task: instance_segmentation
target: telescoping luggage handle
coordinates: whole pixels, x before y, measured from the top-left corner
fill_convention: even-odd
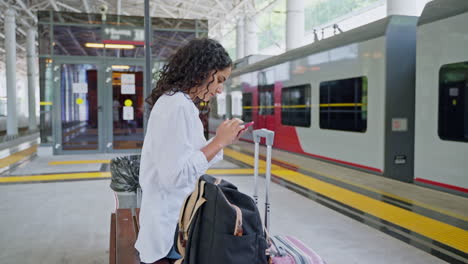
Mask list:
[[[261,138],[265,138],[266,140],[267,151],[266,168],[266,172],[265,177],[266,184],[265,208],[265,219],[264,223],[267,230],[269,232],[270,218],[270,213],[269,192],[271,177],[271,167],[272,147],[274,140],[274,132],[266,129],[259,129],[253,131],[253,137],[255,145],[254,164],[254,194],[253,196],[256,204],[258,205],[258,181],[259,159],[259,146]]]

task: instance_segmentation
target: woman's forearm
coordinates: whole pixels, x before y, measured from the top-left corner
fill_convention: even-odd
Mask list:
[[[224,145],[217,140],[215,137],[211,142],[201,149],[201,150],[204,154],[208,162],[210,162],[216,155],[216,154],[224,148]]]

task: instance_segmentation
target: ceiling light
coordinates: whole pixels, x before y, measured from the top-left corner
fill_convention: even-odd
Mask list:
[[[114,49],[134,49],[135,47],[134,45],[122,44],[105,44],[105,48]]]
[[[85,43],[85,47],[90,48],[104,48],[104,44],[100,43]]]
[[[110,49],[134,49],[135,47],[134,45],[126,44],[112,44],[94,43],[85,43],[85,47],[90,48],[105,48],[103,47]]]
[[[126,70],[130,69],[130,66],[126,65],[112,65],[112,69],[117,69]]]

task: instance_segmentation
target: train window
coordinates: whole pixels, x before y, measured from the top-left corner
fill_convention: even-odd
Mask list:
[[[259,108],[258,113],[260,115],[274,115],[274,92],[273,75],[273,71],[268,71],[258,73],[258,104]]]
[[[468,142],[468,62],[462,62],[460,63],[448,64],[441,67],[439,74],[439,108],[438,131],[440,138],[446,140]]]
[[[245,122],[249,122],[253,120],[252,115],[252,108],[253,110],[252,104],[253,100],[252,93],[243,93],[242,96],[242,120]]]
[[[327,129],[350,131],[357,132],[365,132],[367,128],[367,88],[368,84],[367,77],[356,77],[358,78],[353,78],[329,81],[320,83],[320,128]]]
[[[270,85],[260,86],[259,84],[259,95],[258,99],[259,111],[259,115],[274,115],[274,85]]]
[[[282,97],[281,118],[281,122],[283,125],[294,126],[306,127],[310,127],[311,123],[311,87],[308,83],[307,85],[296,86],[292,87],[287,87],[282,89]]]

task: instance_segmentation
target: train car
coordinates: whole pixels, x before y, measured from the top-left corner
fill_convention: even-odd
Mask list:
[[[468,54],[468,0],[436,0],[427,4],[419,20],[417,30],[416,97],[415,144],[415,182],[468,196]]]
[[[407,182],[413,182],[414,150],[414,101],[416,33],[417,17],[401,16],[391,16],[386,18],[341,34],[311,44],[233,71],[230,81],[226,85],[226,90],[213,104],[210,120],[210,131],[214,131],[224,117],[238,117],[246,121],[255,121],[254,129],[267,128],[276,131],[274,147],[378,174],[387,177]],[[242,140],[252,140],[252,134],[246,134]]]

